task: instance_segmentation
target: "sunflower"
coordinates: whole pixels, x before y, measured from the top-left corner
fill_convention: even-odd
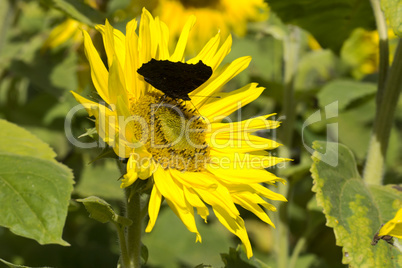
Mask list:
[[[215,35],[194,58],[184,60],[184,54],[190,31],[195,23],[195,17],[191,16],[185,25],[173,53],[168,52],[168,28],[158,17],[154,18],[147,10],[143,9],[138,35],[136,31],[137,21],[133,20],[126,25],[126,35],[114,28],[108,22],[95,28],[102,34],[108,62],[105,66],[93,44],[88,33],[84,31],[84,45],[87,57],[90,63],[92,80],[101,102],[89,100],[73,92],[75,99],[84,106],[90,116],[94,116],[99,137],[114,149],[116,154],[127,161],[126,170],[121,186],[123,188],[129,187],[139,179],[152,184],[148,207],[149,221],[145,232],[150,232],[154,227],[163,199],[191,232],[195,233],[197,241],[202,242],[195,223],[194,210],[206,221],[209,214],[208,204],[218,219],[227,229],[240,238],[245,246],[248,258],[252,256],[252,250],[243,219],[240,216],[236,204],[252,212],[265,222],[274,225],[263,209],[275,211],[275,207],[264,199],[287,201],[284,197],[264,187],[261,183],[273,184],[284,181],[264,169],[289,159],[273,157],[265,150],[277,148],[280,144],[274,141],[253,135],[255,131],[278,128],[279,122],[267,119],[271,114],[233,123],[223,123],[222,120],[239,108],[255,100],[265,90],[254,82],[229,93],[220,92],[225,84],[248,66],[251,57],[242,57],[223,66],[219,65],[230,50],[232,40],[230,35],[220,47],[220,34]],[[213,74],[207,81],[190,93],[191,101],[184,101],[178,98],[170,98],[146,82],[136,70],[153,59],[190,64],[202,63],[212,68]]]
[[[237,36],[244,36],[247,29],[247,23],[250,21],[260,21],[268,18],[268,5],[262,0],[200,0],[158,0],[156,3],[150,2],[153,8],[152,13],[160,17],[162,21],[166,22],[171,32],[172,36],[176,38],[181,34],[181,27],[187,20],[190,16],[195,15],[200,23],[196,25],[194,30],[191,34],[191,40],[195,41],[188,45],[188,53],[195,53],[201,46],[198,44],[204,44],[219,30],[223,36],[227,36],[230,32],[234,32]]]

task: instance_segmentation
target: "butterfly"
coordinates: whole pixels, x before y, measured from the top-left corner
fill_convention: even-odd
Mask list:
[[[143,79],[157,89],[161,91],[167,96],[173,99],[191,100],[188,94],[193,91],[207,81],[212,76],[212,68],[203,63],[201,60],[196,64],[189,64],[181,62],[172,62],[168,60],[160,60],[150,59],[152,60],[142,65],[137,71],[141,75],[145,78]]]

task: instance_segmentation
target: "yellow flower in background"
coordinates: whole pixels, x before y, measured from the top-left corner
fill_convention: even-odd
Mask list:
[[[53,28],[48,37],[45,41],[43,45],[41,50],[43,52],[49,49],[52,49],[61,45],[70,40],[75,44],[79,45],[82,44],[83,39],[82,30],[89,31],[90,27],[87,25],[76,20],[68,17],[65,21]],[[84,2],[93,8],[97,8],[96,0],[85,0]]]
[[[152,12],[155,16],[159,16],[167,25],[173,37],[177,38],[180,34],[182,25],[187,21],[190,16],[195,15],[199,23],[194,27],[190,37],[194,42],[188,44],[187,49],[190,54],[194,53],[201,48],[201,44],[205,44],[211,36],[215,35],[219,30],[222,36],[227,36],[230,32],[234,32],[237,36],[244,36],[247,29],[247,23],[250,21],[260,21],[268,18],[268,5],[262,0],[172,0],[158,0],[155,8]]]
[[[280,144],[274,141],[253,135],[257,130],[272,129],[279,127],[279,122],[267,119],[271,114],[233,123],[223,123],[222,120],[238,109],[256,99],[265,89],[252,83],[229,93],[221,92],[225,84],[248,66],[250,62],[251,57],[242,57],[221,67],[221,62],[230,51],[232,39],[230,35],[222,44],[220,34],[216,34],[195,57],[185,60],[184,52],[188,43],[192,43],[189,34],[195,23],[195,16],[190,16],[182,31],[173,53],[169,52],[168,43],[169,30],[167,26],[144,9],[137,34],[137,21],[133,20],[126,25],[126,35],[114,28],[108,23],[95,27],[102,33],[107,59],[107,67],[102,61],[88,33],[84,31],[84,46],[91,68],[92,81],[102,101],[98,103],[87,99],[73,92],[76,100],[82,104],[90,115],[95,117],[97,131],[102,140],[112,147],[118,156],[127,160],[127,171],[120,187],[128,187],[138,180],[147,180],[152,186],[148,210],[149,220],[146,232],[150,232],[155,225],[163,198],[190,231],[196,234],[196,241],[201,241],[201,236],[197,229],[194,217],[194,208],[206,222],[210,212],[207,205],[211,206],[216,217],[227,229],[240,238],[245,246],[248,258],[252,257],[252,250],[245,226],[236,205],[240,206],[252,212],[263,221],[273,226],[272,222],[263,208],[273,211],[277,209],[263,198],[286,201],[285,197],[264,187],[261,183],[273,184],[284,181],[264,169],[289,159],[273,157],[265,150],[277,148]],[[213,74],[206,82],[190,93],[191,101],[185,101],[168,97],[145,81],[136,71],[152,59],[195,64],[200,61],[212,68]]]
[[[360,28],[356,28],[345,42],[341,51],[341,56],[344,61],[348,63],[351,68],[352,75],[358,79],[362,78],[366,75],[372,74],[378,71],[379,61],[379,38],[377,30],[370,31]],[[395,42],[397,39],[392,29],[388,29],[388,35],[390,51],[389,58],[390,63],[392,63],[394,53],[396,46]],[[308,46],[313,50],[318,50],[322,48],[315,38],[309,34],[308,37]]]
[[[69,18],[63,22],[55,27],[50,33],[48,37],[45,41],[42,47],[42,52],[48,49],[52,49],[61,45],[70,40],[77,44],[81,44],[83,39],[81,30],[79,29],[89,30],[88,26],[73,19]]]
[[[402,208],[400,208],[397,212],[394,218],[383,225],[380,230],[378,236],[383,236],[387,235],[395,237],[400,238],[402,239]]]
[[[342,58],[351,65],[352,69],[352,73],[354,77],[360,79],[366,75],[374,73],[378,71],[379,61],[379,37],[377,31],[368,31],[360,28],[355,30],[344,44],[341,53]],[[390,41],[396,38],[391,28],[388,32],[388,37]],[[390,62],[392,62],[393,54],[392,44],[391,43],[390,56]]]

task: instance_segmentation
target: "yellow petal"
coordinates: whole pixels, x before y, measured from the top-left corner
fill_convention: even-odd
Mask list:
[[[198,63],[201,59],[205,65],[211,66],[211,62],[218,48],[220,41],[220,34],[218,33],[212,38],[207,43],[197,56],[187,61],[187,63],[194,64]]]
[[[194,191],[201,197],[203,201],[210,205],[214,208],[221,208],[226,211],[232,217],[237,217],[239,214],[239,212],[235,206],[232,200],[229,192],[227,188],[221,185],[217,185],[219,186],[214,190],[206,190],[199,188],[193,188]]]
[[[144,7],[141,17],[141,21],[139,29],[139,45],[138,50],[139,48],[140,64],[145,63],[149,61],[153,58],[155,58],[156,53],[159,41],[159,36],[157,36],[158,31],[156,29],[154,20],[151,14]]]
[[[169,206],[172,210],[181,220],[185,225],[189,231],[195,233],[196,235],[196,242],[202,242],[201,236],[200,235],[197,229],[194,217],[194,213],[193,208],[189,203],[188,208],[184,209],[173,202],[169,201],[171,200],[166,199],[166,201]]]
[[[177,44],[174,52],[170,59],[170,61],[176,62],[181,61],[182,61],[184,57],[184,53],[188,39],[189,34],[194,25],[196,21],[196,17],[193,15],[188,18],[186,23],[182,31]]]
[[[218,209],[213,208],[213,210],[216,216],[221,223],[231,232],[240,238],[246,249],[246,253],[248,258],[251,258],[253,254],[252,251],[251,245],[246,230],[243,219],[239,216],[235,218],[233,218],[223,209],[218,208]]]
[[[250,184],[249,186],[255,190],[258,195],[265,197],[271,200],[277,200],[287,202],[287,200],[285,197],[278,193],[276,193],[263,186],[260,184]]]
[[[219,150],[224,150],[229,153],[236,153],[234,152],[242,153],[263,150],[274,149],[282,145],[275,141],[268,139],[252,135],[245,133],[232,133],[232,135],[224,135],[227,134],[217,131],[210,135],[206,135],[206,141],[208,145]]]
[[[211,124],[211,130],[210,132],[212,133],[219,130],[224,129],[229,133],[236,132],[254,132],[259,130],[272,129],[279,127],[280,123],[279,121],[267,120],[267,118],[276,115],[275,113],[271,114],[248,119],[239,122],[221,123],[215,123]]]
[[[127,92],[125,88],[125,85],[124,74],[118,61],[116,55],[114,55],[113,58],[114,59],[112,65],[110,66],[109,73],[109,79],[108,83],[109,97],[110,100],[109,105],[111,105],[112,109],[116,109],[117,101],[117,96],[120,96],[127,107],[129,107],[128,103],[128,99]]]
[[[266,168],[271,167],[283,162],[292,161],[292,159],[275,157],[266,152],[262,152],[261,154],[257,154],[257,152],[247,153],[234,153],[230,150],[211,148],[210,151],[211,161],[211,165],[215,165],[219,166],[223,168],[235,168],[236,166],[240,166],[245,163],[250,163],[249,167],[258,168]],[[225,159],[227,161],[222,161],[221,159]]]
[[[194,187],[199,188],[205,189],[206,190],[210,189],[211,190],[216,189],[218,185],[213,176],[210,175],[205,173],[197,172],[182,172],[178,170],[172,169],[170,172],[174,178],[184,185],[185,185],[190,188]]]
[[[105,25],[96,25],[96,29],[102,34],[104,45],[108,60],[109,67],[111,66],[114,59],[115,54],[122,68],[124,68],[125,64],[125,40],[126,38],[124,34],[118,30],[113,28],[106,19]]]
[[[400,208],[397,212],[394,218],[383,225],[380,230],[378,235],[381,236],[388,235],[399,238],[402,238],[402,208]]]
[[[216,70],[226,56],[231,51],[232,41],[232,37],[230,34],[218,51],[214,56],[209,62],[209,66],[214,70]]]
[[[77,101],[81,103],[87,111],[90,116],[94,116],[96,119],[95,124],[98,134],[102,140],[106,142],[113,147],[115,144],[115,136],[118,135],[117,114],[113,111],[112,111],[107,107],[101,104],[92,102],[92,101],[86,99],[72,91],[73,96],[75,97]]]
[[[203,218],[206,223],[207,221],[207,216],[209,215],[209,211],[207,206],[203,203],[199,196],[192,190],[186,187],[183,187],[184,194],[187,201],[189,202],[191,206],[195,207],[197,209],[197,213]]]
[[[158,189],[164,197],[179,206],[183,209],[186,209],[186,204],[181,186],[177,185],[175,181],[173,179],[168,170],[166,172],[162,167],[158,167],[156,171],[154,173],[154,178],[155,184]]]
[[[201,237],[196,227],[194,216],[194,210],[190,203],[185,199],[183,190],[183,186],[176,183],[169,171],[166,171],[160,167],[154,172],[155,187],[156,186],[160,192],[165,198],[169,206],[182,221],[184,223],[188,230],[196,234],[196,241],[201,241]]]
[[[200,114],[205,117],[211,122],[215,122],[220,121],[231,114],[235,111],[258,98],[261,94],[265,88],[257,87],[257,83],[253,83],[234,91],[228,96],[208,104],[204,105],[199,108]]]
[[[162,195],[157,188],[158,187],[153,187],[150,198],[148,206],[148,210],[149,220],[148,224],[145,230],[145,232],[151,232],[156,222],[157,217],[159,213],[160,207],[162,200]]]
[[[249,64],[251,60],[251,57],[242,57],[237,59],[231,63],[225,66],[223,69],[215,71],[210,79],[198,88],[192,92],[191,96],[192,95],[209,96],[216,92],[219,92],[225,84],[246,68]],[[204,103],[215,102],[215,99],[211,98],[195,98],[191,100],[195,106],[200,110],[200,108],[204,108]]]
[[[156,27],[160,33],[159,36],[159,40],[160,38],[158,49],[159,55],[159,59],[162,60],[168,60],[170,57],[168,47],[169,35],[169,31],[168,27],[164,23],[160,21],[158,17],[155,20]]]
[[[232,194],[232,198],[234,199],[234,202],[238,204],[247,210],[253,213],[263,221],[272,226],[275,227],[273,223],[270,219],[267,214],[259,205],[260,204],[265,204],[266,202],[260,197],[258,195],[246,192],[244,192],[240,193]]]
[[[87,99],[78,94],[73,91],[70,91],[73,95],[77,102],[79,102],[86,110],[89,116],[94,116],[93,112],[93,109],[97,109],[97,108],[100,104]]]
[[[131,155],[127,163],[127,172],[124,176],[121,183],[120,188],[125,188],[131,185],[137,180],[138,176],[138,175],[136,171],[136,162],[135,160]]]
[[[137,20],[132,20],[127,24],[126,29],[126,48],[125,71],[126,74],[131,74],[125,76],[126,80],[126,88],[137,101],[142,94],[141,89],[138,82],[139,78],[139,75],[136,70],[140,67],[139,63],[138,46],[138,37],[135,31],[137,26]]]
[[[94,86],[100,96],[105,102],[109,103],[110,99],[109,100],[108,81],[108,72],[105,67],[96,49],[95,48],[89,35],[86,31],[83,31],[84,37],[84,41],[85,53],[87,57],[90,64],[91,70],[91,75]]]
[[[251,167],[246,163],[240,163],[237,168],[227,167],[228,168],[217,167],[214,165],[208,165],[207,169],[221,180],[227,183],[241,184],[260,183],[272,181],[276,181],[280,178],[269,172],[264,169],[256,169]]]

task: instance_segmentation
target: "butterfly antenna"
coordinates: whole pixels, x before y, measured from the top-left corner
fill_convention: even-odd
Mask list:
[[[161,100],[154,113],[156,113],[160,107],[163,103],[166,98],[166,95],[163,95]]]
[[[190,99],[190,102],[198,113],[202,116],[198,109],[196,107],[192,102]]]

